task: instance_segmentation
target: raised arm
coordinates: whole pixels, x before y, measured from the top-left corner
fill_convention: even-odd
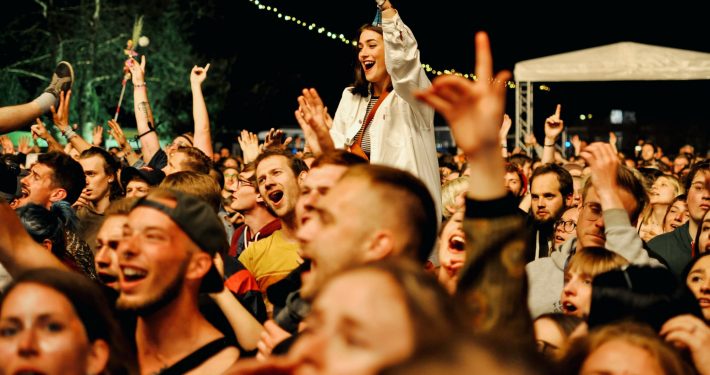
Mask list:
[[[46,267],[62,269],[67,269],[53,254],[37,243],[31,238],[24,228],[15,212],[4,201],[0,201],[0,232],[0,262],[14,278],[23,272],[32,269]]]
[[[206,78],[210,65],[208,64],[204,67],[194,66],[191,72],[190,79],[193,102],[194,136],[194,146],[202,151],[209,156],[213,155],[213,150],[209,118],[207,108],[202,90],[202,84]]]
[[[533,343],[532,323],[525,307],[527,296],[524,267],[525,240],[523,217],[517,213],[515,198],[508,194],[503,184],[504,172],[504,162],[500,152],[499,127],[505,111],[505,84],[511,73],[504,71],[493,77],[492,60],[488,38],[485,33],[477,33],[476,38],[476,74],[479,80],[472,82],[457,76],[442,76],[435,79],[431,88],[416,95],[427,102],[443,115],[448,122],[457,145],[466,155],[471,171],[471,180],[467,196],[464,229],[466,233],[466,262],[457,290],[457,301],[461,302],[475,333],[503,334],[510,339]]]
[[[391,78],[393,87],[397,94],[410,104],[413,109],[431,110],[425,106],[421,106],[413,96],[416,90],[428,88],[431,84],[422,67],[417,42],[411,30],[403,22],[389,0],[378,0],[378,5],[382,11],[382,25],[385,48],[385,59],[387,70]]]
[[[499,134],[501,149],[501,155],[504,159],[508,157],[507,142],[507,137],[512,124],[511,118],[506,114],[504,114],[503,121],[500,129]]]
[[[541,160],[543,164],[551,163],[555,163],[555,153],[557,140],[564,127],[564,122],[560,119],[561,106],[559,103],[554,114],[546,119],[545,124],[545,137],[543,146],[544,146],[543,154]]]
[[[160,149],[159,139],[155,129],[155,125],[151,108],[149,103],[144,72],[145,72],[146,61],[145,56],[142,56],[140,65],[136,60],[131,57],[126,62],[126,66],[131,73],[134,90],[134,110],[136,118],[137,130],[140,136],[141,148],[144,161],[148,163],[156,152]]]
[[[80,153],[87,149],[91,148],[91,145],[82,138],[79,134],[75,133],[69,124],[69,111],[72,92],[70,89],[65,96],[63,91],[60,95],[58,110],[53,106],[49,108],[52,114],[54,125],[60,130],[62,134],[72,145]]]
[[[295,116],[304,133],[306,144],[315,156],[334,150],[335,146],[329,132],[329,128],[327,119],[328,115],[324,105],[320,97],[315,89],[303,89],[302,95],[298,97],[299,108],[295,112]]]
[[[259,145],[258,136],[255,134],[243,129],[241,132],[240,136],[237,137],[237,142],[239,143],[242,154],[242,159],[244,164],[248,164],[256,160],[259,154]]]
[[[119,146],[124,153],[126,160],[129,165],[134,165],[139,159],[138,155],[134,151],[132,147],[126,138],[119,124],[115,120],[111,119],[108,122],[109,129],[109,133],[117,142]]]
[[[63,146],[47,131],[46,127],[42,121],[38,117],[35,124],[31,126],[31,132],[34,139],[40,138],[46,141],[48,145],[48,151],[53,151],[64,152]]]

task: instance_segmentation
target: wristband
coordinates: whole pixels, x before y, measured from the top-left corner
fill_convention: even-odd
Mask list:
[[[134,88],[146,87],[146,82],[144,81],[143,83],[135,84],[133,84]]]

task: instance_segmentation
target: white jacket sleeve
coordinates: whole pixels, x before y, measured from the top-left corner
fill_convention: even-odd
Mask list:
[[[426,106],[413,97],[413,92],[423,89],[428,88],[431,84],[422,67],[417,43],[411,31],[402,21],[397,12],[391,19],[383,19],[383,30],[385,46],[385,62],[392,81],[394,91],[412,106],[415,111]]]

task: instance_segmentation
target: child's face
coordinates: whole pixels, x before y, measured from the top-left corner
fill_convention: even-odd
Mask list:
[[[592,276],[578,272],[567,270],[564,276],[564,287],[561,296],[562,309],[565,314],[577,316],[581,318],[586,319],[589,313],[591,303],[592,283]]]

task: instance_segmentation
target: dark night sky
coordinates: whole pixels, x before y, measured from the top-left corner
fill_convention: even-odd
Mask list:
[[[568,2],[564,5],[542,2],[521,6],[513,2],[489,1],[392,1],[419,41],[422,61],[437,69],[453,69],[470,72],[474,63],[473,41],[476,30],[486,30],[490,33],[496,69],[512,69],[518,61],[623,41],[629,41],[706,52],[710,52],[710,34],[705,14],[697,5],[686,2],[665,2],[661,8],[642,3],[634,7],[623,2]],[[256,131],[274,126],[295,127],[293,113],[300,90],[305,87],[317,87],[333,114],[343,89],[352,81],[353,48],[279,18],[272,12],[263,11],[247,0],[204,0],[198,9],[194,9],[185,25],[193,49],[205,60],[228,59],[231,65],[227,77],[210,77],[230,84],[229,94],[222,113],[211,114],[223,136],[229,140],[239,129],[246,128]],[[638,136],[647,137],[655,133],[655,138],[673,148],[679,143],[692,140],[702,148],[708,148],[707,94],[710,90],[710,81],[688,82],[583,83],[549,84],[551,92],[536,92],[535,103],[536,122],[539,126],[557,102],[563,103],[563,117],[571,127],[582,127],[592,138],[611,130],[606,121],[611,108],[635,111],[638,126],[628,129]],[[263,0],[263,4],[277,6],[282,12],[351,38],[359,26],[372,20],[375,12],[374,0],[341,1],[309,0]],[[514,90],[509,90],[508,113],[514,114]],[[578,118],[580,113],[594,113],[594,121],[581,122]],[[17,5],[36,12],[37,5],[28,1]],[[2,13],[0,21],[8,21],[18,9]],[[158,9],[173,0],[150,0]],[[438,117],[436,125],[446,125]],[[192,0],[176,0],[183,4]]]
[[[710,52],[707,26],[696,6],[674,3],[643,11],[598,2],[563,6],[539,4],[520,7],[511,3],[498,2],[498,8],[475,1],[424,2],[420,1],[392,2],[418,39],[422,61],[440,70],[453,68],[459,71],[471,71],[474,63],[473,38],[476,31],[485,30],[490,33],[496,69],[512,69],[518,61],[623,41]],[[231,126],[261,129],[276,125],[296,126],[292,116],[299,90],[308,86],[316,87],[334,113],[342,90],[352,79],[352,50],[346,45],[276,17],[274,13],[260,10],[247,0],[214,3],[220,10],[220,18],[196,24],[194,30],[201,40],[211,40],[200,47],[207,54],[236,56],[231,85],[243,88],[232,96],[223,117]],[[591,138],[611,130],[606,122],[611,108],[635,111],[639,127],[630,130],[643,137],[654,136],[670,146],[692,139],[702,147],[708,146],[706,102],[710,81],[688,82],[633,82],[548,84],[553,90],[536,94],[536,121],[539,126],[558,101],[563,104],[563,116],[567,114],[568,125],[586,127]],[[374,1],[303,1],[263,0],[263,4],[276,6],[283,12],[350,37],[361,24],[371,21],[374,14]],[[594,113],[595,121],[583,123],[578,118],[580,113]],[[514,114],[514,90],[510,90],[508,112]],[[253,98],[254,92],[268,100],[262,103]],[[253,88],[250,93],[244,94],[244,88]],[[226,37],[202,37],[219,34]],[[439,118],[436,125],[445,125]]]

